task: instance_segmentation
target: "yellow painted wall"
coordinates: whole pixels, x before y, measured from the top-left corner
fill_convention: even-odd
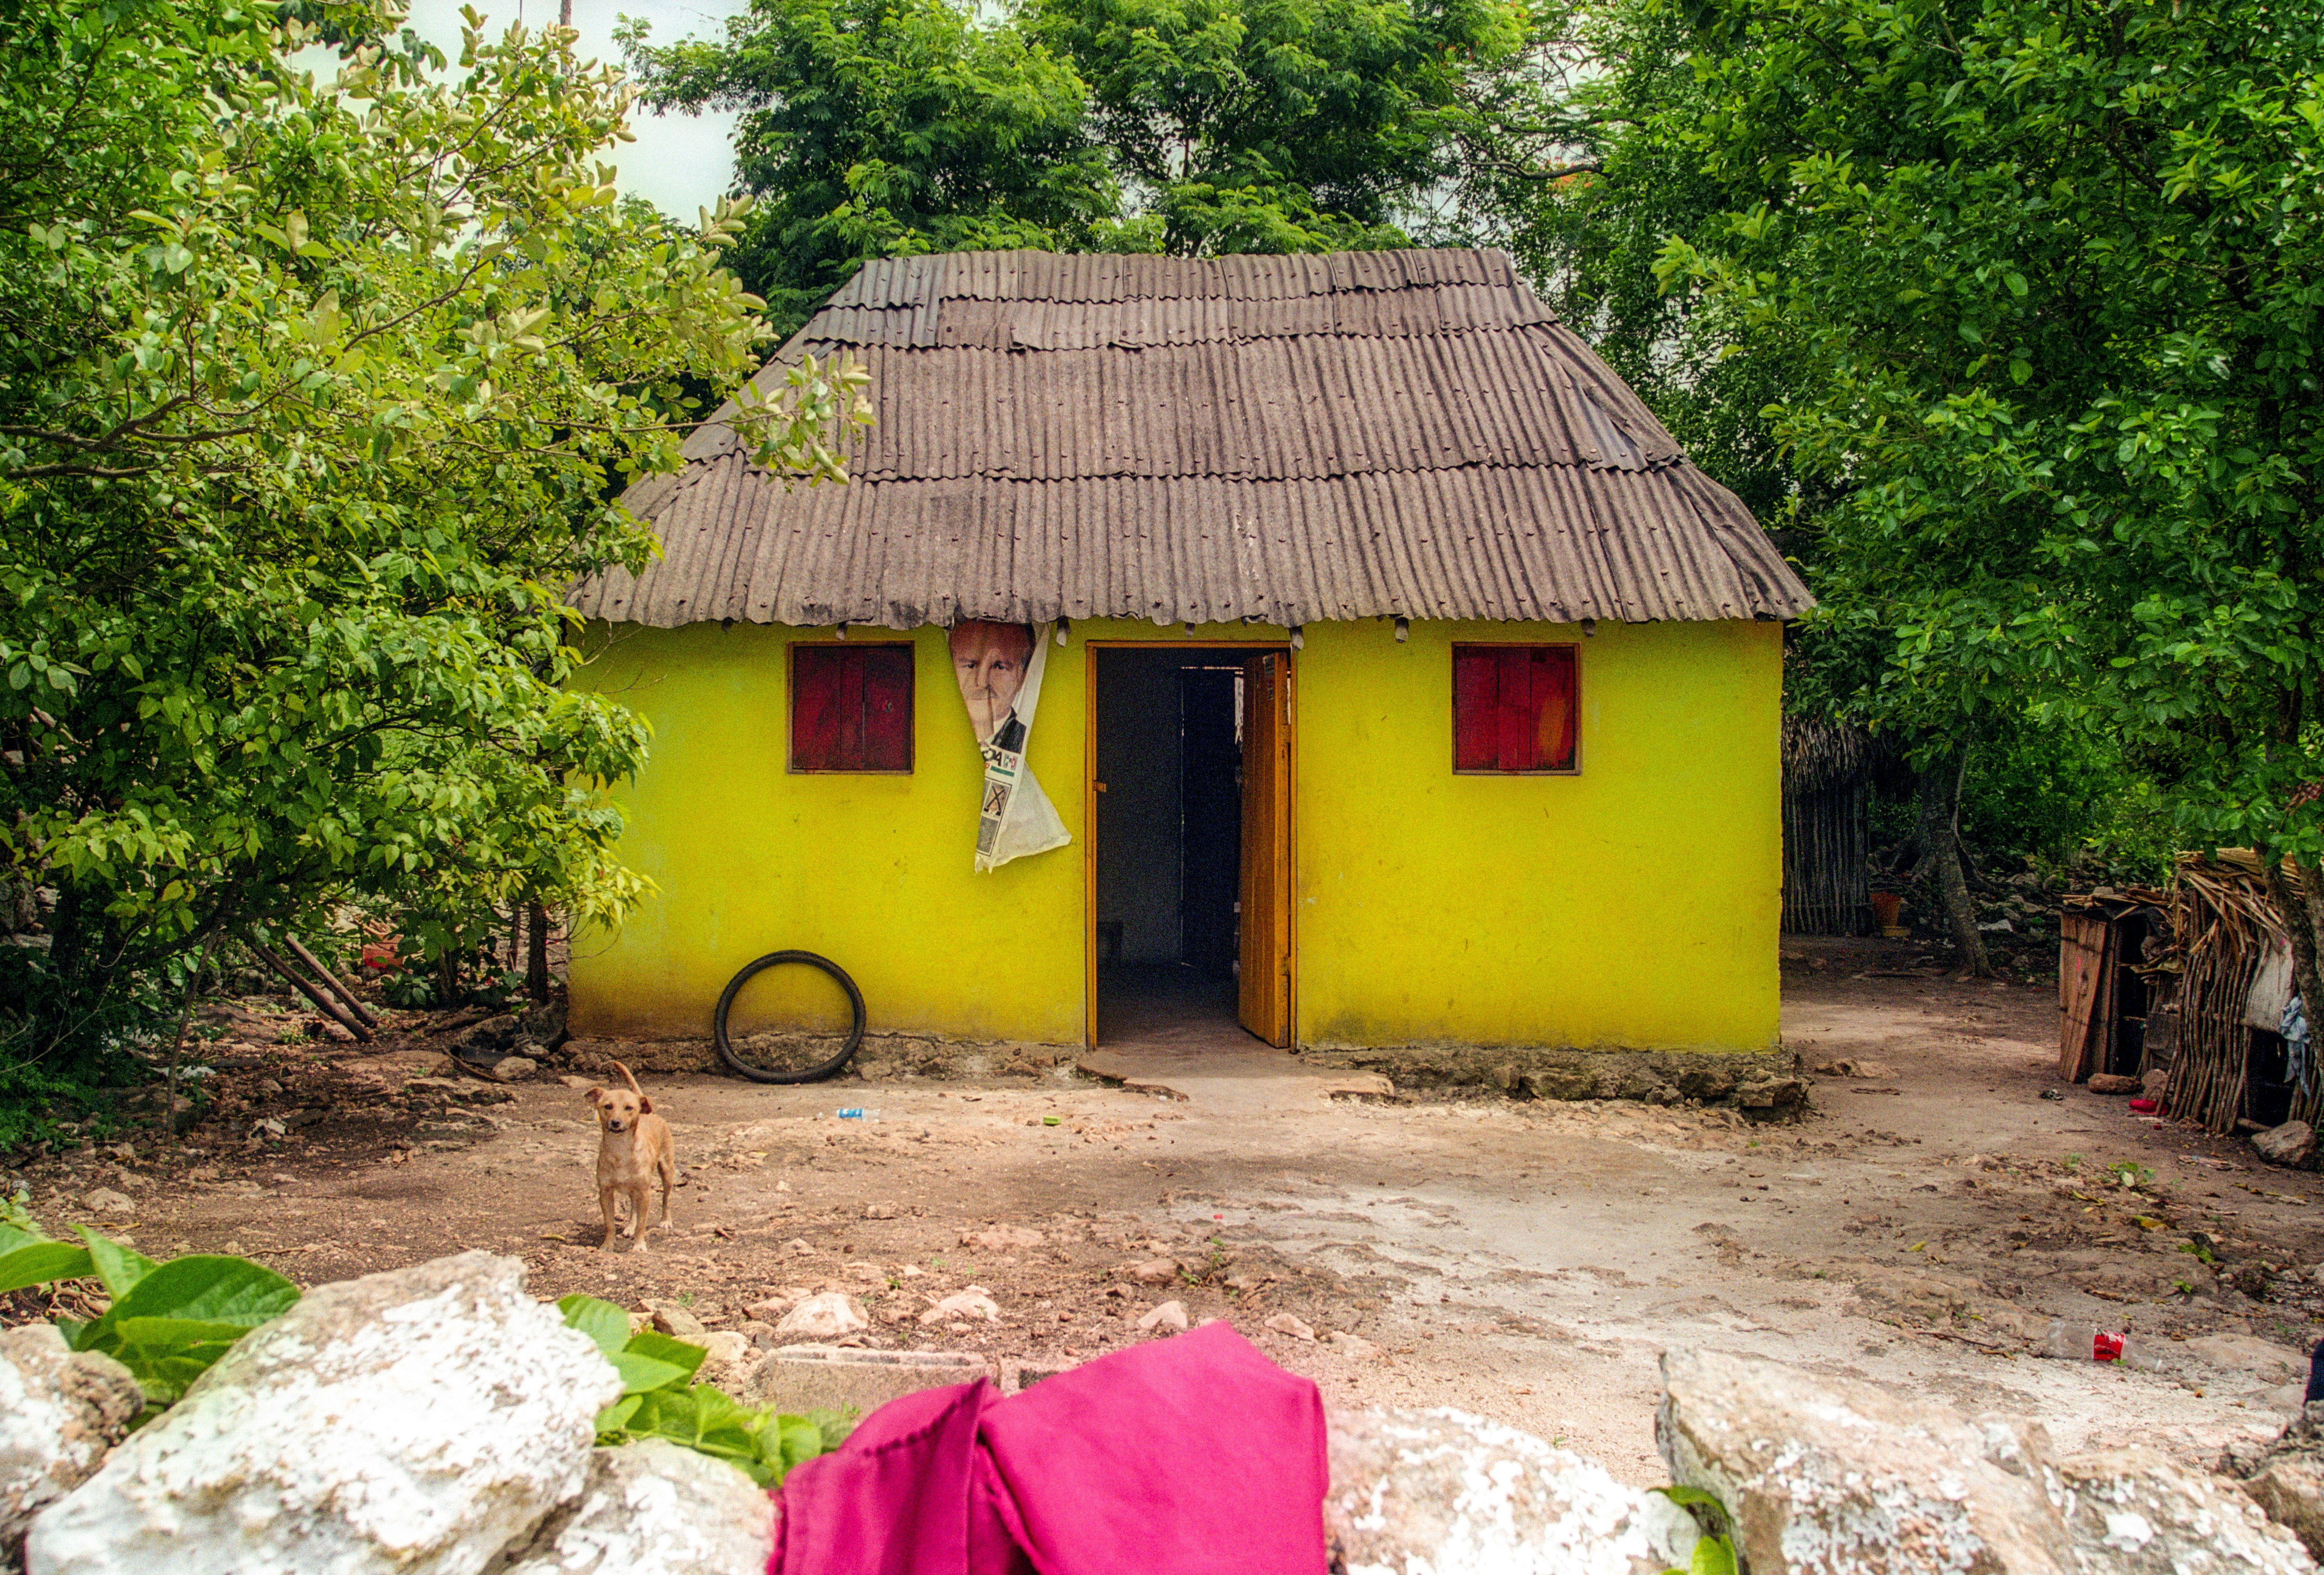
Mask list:
[[[1582,640],[1576,628],[1416,624],[1401,646],[1383,622],[1310,625],[1299,656],[1295,803],[1299,1039],[1319,1044],[1436,1042],[1763,1049],[1775,1042],[1780,900],[1779,630],[1770,624],[1606,625],[1582,644],[1582,774],[1576,777],[1457,777],[1451,772],[1451,644],[1456,640]],[[827,634],[746,625],[617,630],[582,681],[621,697],[653,722],[653,757],[640,780],[615,790],[632,820],[622,854],[659,887],[617,934],[579,937],[571,969],[574,1031],[602,1036],[703,1036],[722,985],[744,960],[775,947],[803,947],[840,959],[863,987],[873,1030],[1072,1043],[1084,1035],[1084,754],[1089,641],[1178,637],[1174,631],[1125,622],[1076,625],[1067,648],[1052,647],[1029,760],[1077,843],[979,876],[971,867],[981,764],[937,629],[903,636],[916,645],[917,770],[909,776],[805,776],[787,773],[786,644]],[[1283,630],[1202,627],[1186,644],[1281,641]]]
[[[1323,1045],[1450,1042],[1591,1047],[1768,1049],[1777,1038],[1780,887],[1780,626],[1737,622],[1599,626],[1586,640],[1576,628],[1415,623],[1404,646],[1377,622],[1311,627],[1300,662],[1296,772],[1297,1005],[1302,1041]],[[1581,774],[1569,776],[1455,775],[1451,769],[1451,644],[1457,642],[1571,640],[1581,644]]]

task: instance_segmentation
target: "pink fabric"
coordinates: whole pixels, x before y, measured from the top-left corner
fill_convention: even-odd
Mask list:
[[[872,1413],[838,1451],[797,1468],[782,1488],[778,1545],[769,1575],[1321,1575],[1327,1566],[1321,1505],[1329,1482],[1322,1404],[1314,1384],[1281,1370],[1222,1321],[1169,1340],[1147,1343],[1085,1365],[1005,1400],[985,1381],[908,1395]]]

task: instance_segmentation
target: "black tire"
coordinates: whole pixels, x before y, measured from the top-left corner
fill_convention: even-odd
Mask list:
[[[845,1066],[859,1047],[866,1028],[866,1007],[859,988],[844,970],[826,958],[804,950],[789,950],[766,954],[747,964],[730,980],[718,1001],[714,1016],[714,1040],[720,1057],[733,1071],[748,1079],[768,1084],[800,1084],[828,1079]],[[770,1070],[752,1063],[733,1047],[728,1033],[729,1009],[743,985],[765,968],[789,963],[804,964],[821,970],[838,983],[850,1000],[853,1016],[850,1030],[841,1051],[823,1062],[801,1070]]]

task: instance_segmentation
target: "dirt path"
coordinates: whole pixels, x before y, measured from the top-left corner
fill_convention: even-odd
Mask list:
[[[1659,1352],[1681,1345],[1737,1349],[2042,1418],[2064,1446],[2139,1441],[2202,1461],[2242,1431],[2274,1431],[2319,1327],[2324,1192],[2317,1176],[2259,1167],[2244,1146],[2129,1117],[2124,1102],[2074,1090],[2050,1101],[2056,1005],[2051,990],[1895,975],[1907,959],[1868,943],[1787,944],[1785,1034],[1812,1067],[1853,1061],[1866,1075],[1820,1078],[1814,1116],[1797,1126],[1736,1128],[1722,1112],[1464,1099],[1380,1103],[1327,1097],[1295,1066],[1174,1079],[1185,1101],[1077,1081],[848,1083],[781,1090],[700,1076],[650,1079],[689,1172],[673,1228],[644,1253],[600,1253],[591,1184],[594,1133],[579,1091],[552,1080],[512,1087],[508,1101],[473,1106],[470,1082],[393,1094],[417,1061],[282,1053],[283,1101],[326,1078],[380,1090],[266,1149],[209,1154],[187,1175],[91,1153],[32,1169],[37,1214],[61,1227],[95,1186],[132,1191],[133,1235],[148,1253],[235,1249],[310,1283],[479,1246],[526,1258],[539,1292],[683,1298],[713,1327],[741,1328],[751,1302],[839,1286],[864,1297],[882,1339],[1059,1364],[1137,1340],[1136,1318],[1172,1296],[1195,1319],[1223,1315],[1338,1400],[1462,1406],[1565,1441],[1638,1483],[1663,1479],[1651,1437]],[[2122,1329],[2150,1371],[2029,1357],[2051,1318]],[[971,1283],[989,1289],[1006,1316],[1000,1326],[922,1328],[918,1312]],[[997,1225],[1039,1232],[1038,1246],[964,1243]],[[1124,1271],[1168,1257],[1173,1281],[1141,1283]],[[1265,1326],[1286,1311],[1323,1337],[1311,1342]],[[840,1106],[872,1107],[879,1120],[839,1119]],[[2132,1189],[2105,1167],[2144,1166]]]

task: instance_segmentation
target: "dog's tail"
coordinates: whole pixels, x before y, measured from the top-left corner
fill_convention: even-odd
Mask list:
[[[633,1093],[642,1096],[643,1092],[632,1072],[623,1063],[615,1061],[611,1063],[621,1074]]]

